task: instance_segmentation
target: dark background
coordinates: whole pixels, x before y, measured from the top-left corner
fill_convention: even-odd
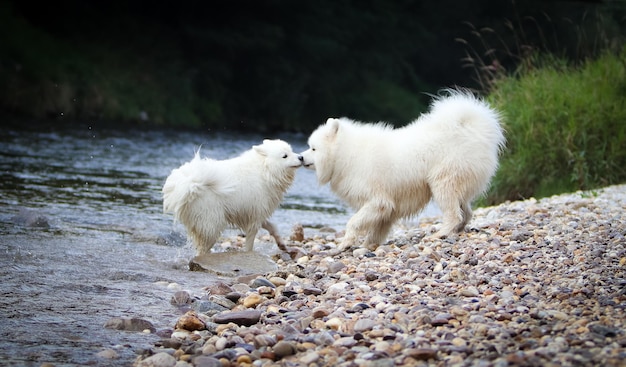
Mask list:
[[[594,56],[623,32],[625,1],[520,1],[500,0],[378,1],[374,0],[260,1],[44,1],[17,0],[0,2],[0,105],[5,121],[26,118],[62,123],[108,121],[133,125],[150,124],[236,130],[308,130],[333,115],[371,121],[382,120],[404,125],[427,107],[429,94],[456,84],[489,93],[477,79],[480,65],[498,67],[512,74],[520,60],[536,52],[550,52],[574,62]]]

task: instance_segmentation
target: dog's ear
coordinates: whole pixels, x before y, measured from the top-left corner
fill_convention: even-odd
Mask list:
[[[328,130],[330,136],[334,136],[337,132],[339,129],[340,124],[340,120],[336,118],[328,118],[326,122],[326,127],[327,125],[329,129]]]
[[[262,156],[267,156],[267,152],[264,146],[265,145],[254,145],[253,147],[254,151],[261,155]],[[263,141],[265,142],[264,143],[268,140],[267,139]]]

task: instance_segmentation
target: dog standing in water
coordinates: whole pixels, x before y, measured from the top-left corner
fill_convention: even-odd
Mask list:
[[[274,225],[267,221],[283,200],[284,194],[293,182],[297,168],[301,166],[302,157],[293,152],[289,144],[281,140],[264,140],[263,144],[255,146],[238,157],[226,160],[215,160],[207,158],[201,158],[198,151],[192,160],[173,170],[166,180],[162,190],[164,213],[174,213],[174,218],[184,225],[199,255],[208,254],[223,231],[230,225],[238,227],[246,233],[245,250],[252,251],[257,231],[261,228],[267,229],[281,250],[287,251]]]

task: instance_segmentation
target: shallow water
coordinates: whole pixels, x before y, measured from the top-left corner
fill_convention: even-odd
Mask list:
[[[202,145],[202,155],[218,159],[233,157],[261,142],[264,136],[166,131],[135,131],[102,130],[91,126],[55,132],[0,131],[0,365],[39,365],[48,361],[57,365],[130,365],[140,350],[151,346],[158,337],[153,334],[135,333],[104,329],[103,324],[112,317],[140,317],[152,322],[157,329],[171,328],[180,314],[170,303],[171,296],[181,285],[193,295],[202,296],[202,287],[217,279],[218,275],[188,271],[188,261],[196,253],[186,241],[183,226],[173,224],[172,215],[162,214],[161,187],[170,171],[192,158],[196,149]],[[272,219],[283,236],[288,236],[294,224],[303,223],[307,238],[323,226],[342,230],[352,212],[325,187],[319,187],[313,171],[300,169],[292,187]],[[14,219],[22,208],[42,217],[50,224],[47,228],[26,226]],[[254,250],[260,253],[271,254],[278,249],[261,230]],[[306,135],[284,135],[279,137],[291,143],[295,152],[306,150]],[[97,353],[110,348],[120,356],[112,361],[98,357]],[[224,236],[236,235],[238,231],[229,229]]]
[[[201,295],[201,288],[218,277],[211,274],[187,271],[187,262],[195,253],[185,239],[183,226],[173,224],[172,215],[162,214],[161,187],[170,171],[191,158],[199,145],[203,155],[221,159],[235,156],[261,142],[264,137],[256,135],[203,134],[171,131],[119,131],[84,127],[56,132],[4,131],[0,134],[0,272],[0,364],[39,366],[42,362],[52,362],[59,366],[81,364],[129,365],[138,351],[154,343],[155,335],[103,329],[103,324],[112,317],[141,317],[153,322],[157,329],[172,327],[179,313],[169,302],[177,284],[182,284],[194,294]],[[322,225],[341,229],[350,213],[327,189],[318,186],[313,172],[301,169],[281,208],[274,215],[273,220],[283,235],[288,236],[294,223],[303,223],[307,235]],[[45,217],[50,228],[20,226],[14,218],[22,208]],[[280,136],[291,143],[296,153],[305,149],[305,136]],[[258,240],[255,249],[263,254],[277,250],[274,243]],[[106,348],[115,349],[119,359],[104,360],[95,355]],[[231,230],[224,235],[234,235],[239,231]]]

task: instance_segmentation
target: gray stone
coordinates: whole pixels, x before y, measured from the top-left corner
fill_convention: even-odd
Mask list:
[[[266,278],[265,278],[260,277],[253,280],[250,285],[251,288],[258,288],[264,286],[266,286],[272,288],[276,288],[276,286]]]
[[[192,363],[194,367],[221,367],[223,366],[219,359],[209,356],[197,356],[192,359]]]
[[[232,322],[238,325],[249,326],[254,325],[259,322],[261,315],[261,311],[257,310],[246,310],[244,311],[223,312],[214,316],[213,319],[214,322],[220,324],[226,324]]]
[[[147,358],[143,360],[136,365],[139,367],[174,367],[176,364],[176,359],[169,354],[164,352],[160,352]]]
[[[369,319],[360,319],[358,320],[357,320],[354,326],[354,331],[357,332],[361,332],[365,331],[370,330],[375,326],[378,324],[373,320]]]
[[[315,287],[303,287],[302,292],[306,295],[318,295],[322,294],[323,291],[319,288]]]
[[[150,330],[151,333],[155,333],[156,329],[151,322],[143,319],[137,318],[113,318],[106,321],[104,325],[105,328],[118,330],[131,331],[137,331],[141,332],[145,330]]]
[[[272,347],[273,352],[275,353],[277,357],[281,358],[295,354],[297,350],[296,347],[295,343],[288,341],[280,341]]]
[[[214,302],[204,300],[200,300],[193,303],[193,309],[198,312],[210,315],[228,310],[228,308]]]
[[[332,274],[336,273],[344,268],[345,268],[345,264],[341,263],[343,262],[336,261],[334,262],[332,262],[329,266],[328,272]]]

